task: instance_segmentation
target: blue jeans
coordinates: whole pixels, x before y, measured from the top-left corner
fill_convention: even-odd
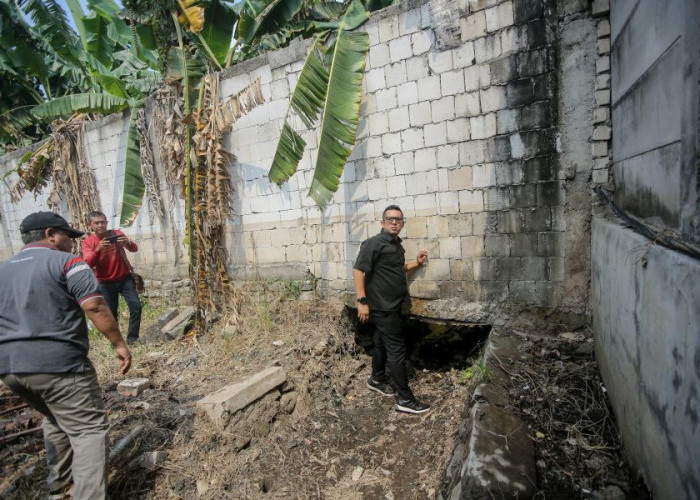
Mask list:
[[[118,317],[119,293],[123,296],[126,302],[130,312],[129,323],[127,337],[127,342],[133,342],[139,338],[141,315],[141,305],[133,279],[130,275],[122,281],[107,283],[101,283],[100,287],[104,297],[115,319],[119,318]]]

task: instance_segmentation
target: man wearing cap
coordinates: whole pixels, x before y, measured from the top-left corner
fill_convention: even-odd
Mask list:
[[[375,324],[374,346],[372,357],[372,373],[366,384],[369,389],[386,396],[396,396],[396,410],[407,413],[420,414],[429,410],[430,406],[417,400],[409,387],[405,364],[406,348],[401,326],[401,306],[408,298],[408,289],[406,273],[414,271],[424,264],[428,255],[427,250],[421,249],[414,260],[406,262],[404,249],[399,234],[404,226],[403,213],[398,205],[390,205],[384,210],[381,222],[381,232],[363,242],[354,265],[353,276],[358,305],[358,317],[361,322],[371,321]],[[393,382],[393,387],[386,373],[387,368]]]
[[[62,498],[74,482],[74,499],[103,499],[107,496],[109,426],[96,373],[87,355],[89,347],[86,314],[92,323],[113,345],[122,375],[130,369],[131,356],[117,324],[101,293],[93,272],[83,259],[70,254],[73,239],[85,234],[69,226],[65,219],[52,212],[37,212],[25,217],[20,226],[21,237],[26,246],[0,266],[0,380],[45,416],[43,427],[49,473],[48,480],[51,498]]]

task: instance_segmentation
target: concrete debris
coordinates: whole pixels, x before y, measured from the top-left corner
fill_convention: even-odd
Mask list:
[[[153,451],[149,452],[144,452],[139,458],[138,463],[140,467],[149,469],[161,464],[167,459],[168,455],[167,451]]]
[[[351,477],[353,481],[358,481],[362,475],[364,471],[363,467],[359,466],[357,466],[353,471]]]
[[[117,390],[120,395],[127,397],[135,397],[139,395],[144,391],[150,387],[150,383],[149,379],[145,378],[137,378],[133,379],[127,379],[119,383],[117,387]]]
[[[194,323],[195,310],[194,307],[187,307],[179,314],[171,320],[162,328],[161,333],[172,340],[177,339],[184,335]]]
[[[225,387],[216,392],[202,398],[197,404],[197,408],[203,412],[216,424],[221,428],[228,426],[232,416],[237,412],[284,383],[286,379],[286,372],[280,367],[273,367],[262,371],[240,382]]]

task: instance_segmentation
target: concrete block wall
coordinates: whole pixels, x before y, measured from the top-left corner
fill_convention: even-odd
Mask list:
[[[408,222],[402,235],[409,257],[425,246],[430,252],[429,263],[411,277],[411,296],[427,301],[422,314],[460,318],[452,303],[485,304],[487,323],[505,311],[564,311],[579,324],[586,317],[590,272],[589,258],[590,184],[596,163],[590,153],[603,139],[593,142],[597,51],[596,24],[585,1],[576,0],[408,0],[374,14],[364,28],[371,41],[365,75],[357,143],[346,165],[338,192],[323,215],[308,196],[318,144],[317,131],[302,133],[308,147],[295,176],[280,188],[267,179],[284,117],[310,42],[298,40],[286,48],[230,68],[222,74],[222,95],[232,95],[259,77],[266,102],[236,122],[224,146],[238,157],[231,167],[235,191],[234,214],[226,236],[234,279],[313,279],[324,296],[352,302],[351,268],[361,241],[378,231],[383,208],[394,202],[402,207]],[[165,187],[166,221],[152,220],[144,209],[128,233],[143,245],[133,264],[154,277],[186,278],[182,247],[183,203]],[[96,172],[104,209],[114,222],[117,216],[126,118],[105,120],[100,130],[90,128],[86,156]]]
[[[258,274],[288,279],[310,271],[327,294],[341,296],[352,291],[351,268],[361,241],[379,230],[378,221],[385,206],[396,202],[408,218],[403,236],[409,257],[425,246],[430,252],[429,264],[415,274],[410,285],[413,297],[430,300],[432,314],[442,315],[441,300],[566,308],[585,313],[588,289],[588,236],[577,229],[591,220],[588,186],[593,165],[590,149],[596,57],[595,25],[584,5],[559,14],[557,2],[512,0],[497,2],[458,2],[458,16],[439,16],[435,13],[455,2],[410,1],[374,14],[365,27],[370,41],[357,143],[346,165],[339,190],[325,214],[321,214],[307,195],[319,137],[314,133],[303,134],[311,149],[303,157],[297,174],[280,189],[266,180],[289,99],[304,58],[289,61],[281,58],[237,69],[224,80],[221,88],[230,95],[260,76],[268,102],[237,122],[227,144],[239,160],[233,167],[236,188],[235,219],[230,231],[232,265],[239,278]],[[559,15],[582,18],[569,46],[579,64],[561,67]],[[559,113],[561,97],[556,83],[563,75],[580,82],[570,93],[576,113],[562,117]],[[458,37],[457,47],[440,50],[437,35],[446,32]],[[567,126],[568,143],[562,145],[561,130]],[[453,26],[436,26],[437,19],[447,19]],[[291,53],[305,54],[292,47]]]
[[[697,259],[655,244],[601,211],[592,221],[591,306],[597,358],[621,432],[625,451],[631,464],[643,476],[655,499],[700,498],[700,429],[698,425],[700,380],[700,328],[697,316],[700,297],[700,265]],[[611,184],[617,204],[632,216],[667,233],[673,233],[691,245],[697,245],[698,178],[700,67],[700,5],[695,1],[674,0],[667,2],[639,0],[609,3],[611,52],[612,166]],[[604,19],[599,20],[599,36],[608,30]],[[606,11],[609,5],[599,0],[593,3]]]

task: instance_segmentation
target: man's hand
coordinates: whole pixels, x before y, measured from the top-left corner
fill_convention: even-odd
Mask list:
[[[130,240],[124,235],[119,235],[117,242],[123,245],[128,245],[130,244]]]
[[[427,260],[428,256],[428,251],[425,249],[420,249],[416,258],[416,262],[420,265],[422,265]]]
[[[128,372],[131,366],[131,354],[127,346],[123,342],[115,346],[116,356],[119,362],[120,368],[120,372],[123,376]]]
[[[365,304],[358,304],[358,316],[359,320],[363,323],[366,323],[369,319],[369,314],[370,310],[369,305]]]
[[[113,244],[109,242],[107,237],[101,239],[100,242],[96,248],[97,253],[98,252],[112,245]]]

